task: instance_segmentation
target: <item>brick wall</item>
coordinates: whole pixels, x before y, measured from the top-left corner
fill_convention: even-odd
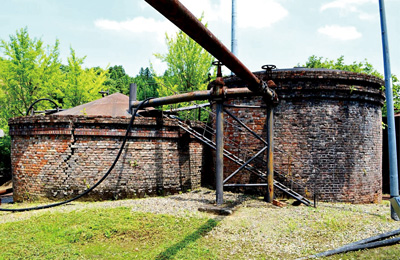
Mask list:
[[[380,79],[371,76],[342,71],[294,69],[274,71],[268,74],[261,72],[255,74],[264,80],[273,79],[277,85],[276,91],[280,100],[274,111],[275,169],[282,175],[276,175],[276,179],[310,197],[316,189],[321,200],[360,203],[380,202],[381,198],[381,171],[382,149],[381,108],[385,98],[380,88],[383,83]],[[54,198],[70,197],[81,192],[101,178],[112,162],[116,155],[129,120],[123,117],[58,116],[36,117],[12,118],[9,123],[12,137],[12,162],[14,186],[14,199],[18,201],[39,196]],[[212,152],[203,149],[202,145],[183,132],[170,120],[157,118],[137,118],[129,139],[120,159],[110,176],[91,194],[90,198],[118,198],[141,197],[147,194],[165,194],[197,188],[201,183],[208,184],[214,181]],[[262,97],[248,97],[229,100],[224,104],[245,106],[241,108],[227,108],[261,136],[266,138],[266,104]],[[230,117],[225,115],[230,124],[225,124],[225,147],[242,158],[249,158],[264,146],[261,142],[238,127]],[[230,183],[255,183],[261,180],[244,171],[232,179]],[[246,84],[235,77],[225,79],[227,87],[242,87]],[[225,177],[239,167],[225,159]],[[265,163],[259,160],[254,163],[265,171]]]
[[[282,176],[275,175],[277,179],[305,195],[312,196],[315,189],[318,193],[320,199],[327,201],[339,201],[357,203],[366,203],[379,202],[381,198],[382,179],[381,175],[382,145],[381,108],[384,101],[384,96],[380,88],[383,83],[380,79],[366,75],[334,70],[318,70],[295,69],[274,71],[267,75],[264,71],[255,74],[264,80],[273,79],[277,86],[276,91],[280,100],[274,111],[274,140],[275,144],[274,157],[274,167]],[[252,98],[240,98],[224,102],[229,105],[247,105],[247,108],[227,108],[238,117],[257,133],[266,139],[266,104],[260,96]],[[253,151],[253,155],[263,147],[262,143],[245,132],[236,130],[232,119],[224,115],[232,125],[225,126],[225,147],[249,159],[249,155],[243,155],[243,147]],[[229,183],[253,183],[261,180],[244,171]],[[225,80],[227,87],[242,87],[246,85],[235,76]],[[225,159],[225,175],[228,175],[239,166]],[[263,162],[256,162],[260,167],[265,169]],[[250,108],[255,105],[263,108]]]
[[[20,201],[43,196],[58,199],[68,198],[81,193],[102,177],[111,165],[119,149],[130,118],[121,117],[117,118],[105,117],[75,116],[31,116],[11,119],[9,123],[12,140],[12,164],[14,187],[14,201]],[[200,186],[202,160],[202,145],[183,132],[170,120],[158,118],[137,118],[128,140],[119,161],[107,179],[86,198],[95,199],[128,198],[150,195],[159,195],[194,189]]]

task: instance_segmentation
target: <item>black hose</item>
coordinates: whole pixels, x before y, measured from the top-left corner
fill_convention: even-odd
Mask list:
[[[39,99],[33,102],[27,110],[26,113],[26,115],[28,115],[30,110],[34,108],[32,107],[37,103],[41,101],[45,101],[44,100],[52,102],[55,106],[56,104],[57,109],[59,108],[58,104],[54,101],[48,98],[43,98]]]
[[[143,105],[144,103],[153,98],[148,98],[144,100],[136,107],[136,108],[132,116],[130,121],[125,135],[122,144],[116,157],[113,163],[108,170],[99,181],[97,181],[94,185],[75,197],[72,198],[67,200],[51,204],[40,206],[27,208],[11,209],[0,208],[0,211],[13,212],[19,212],[35,210],[50,208],[58,206],[69,203],[82,197],[90,192],[94,189],[106,179],[113,169],[118,161],[125,145],[130,131],[137,113],[138,111]]]
[[[369,249],[378,247],[387,246],[399,243],[400,241],[400,237],[396,237],[396,238],[387,239],[385,240],[379,241],[363,244],[358,244],[348,247],[342,247],[337,249],[331,250],[311,256],[306,258],[306,259],[313,258],[317,258],[321,257],[330,256],[336,254],[344,253],[352,251],[356,251],[365,249]]]
[[[400,229],[395,230],[371,237],[352,243],[345,245],[341,247],[323,252],[313,255],[305,257],[300,258],[297,260],[301,260],[315,258],[330,256],[336,254],[359,250],[364,249],[373,248],[395,244],[400,242],[400,238],[396,237],[396,238],[387,239],[386,238],[398,235],[400,234]],[[381,240],[385,239],[387,240]]]

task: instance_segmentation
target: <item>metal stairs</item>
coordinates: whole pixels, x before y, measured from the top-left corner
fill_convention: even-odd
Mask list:
[[[198,140],[204,144],[205,144],[216,151],[216,145],[214,142],[197,131],[183,121],[176,117],[170,116],[169,118],[175,119],[180,128],[191,135]],[[242,159],[238,157],[232,153],[224,149],[223,153],[225,157],[252,173],[264,180],[266,180],[266,174],[254,167],[248,164]],[[275,187],[291,197],[302,203],[307,206],[312,206],[312,202],[300,194],[293,190],[287,187],[278,181],[274,180],[274,187]],[[224,186],[227,187],[231,185],[225,183],[229,178],[229,177],[224,181]],[[266,182],[263,186],[267,185]]]

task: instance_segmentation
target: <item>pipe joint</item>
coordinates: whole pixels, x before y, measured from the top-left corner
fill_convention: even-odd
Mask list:
[[[216,101],[221,101],[226,99],[228,91],[228,89],[224,84],[224,82],[222,78],[218,78],[211,83],[213,83],[211,88],[210,95],[210,99]]]
[[[276,84],[271,80],[269,80],[266,82],[262,80],[261,82],[260,80],[260,84],[259,89],[260,87],[260,92],[266,95],[269,99],[271,101],[274,103],[278,103],[279,100],[277,95],[275,91],[270,88],[276,88]]]

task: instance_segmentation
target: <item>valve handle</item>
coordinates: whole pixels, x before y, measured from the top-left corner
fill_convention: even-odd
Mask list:
[[[276,69],[276,65],[268,64],[267,65],[263,65],[261,68],[267,71],[271,71],[275,69]]]

